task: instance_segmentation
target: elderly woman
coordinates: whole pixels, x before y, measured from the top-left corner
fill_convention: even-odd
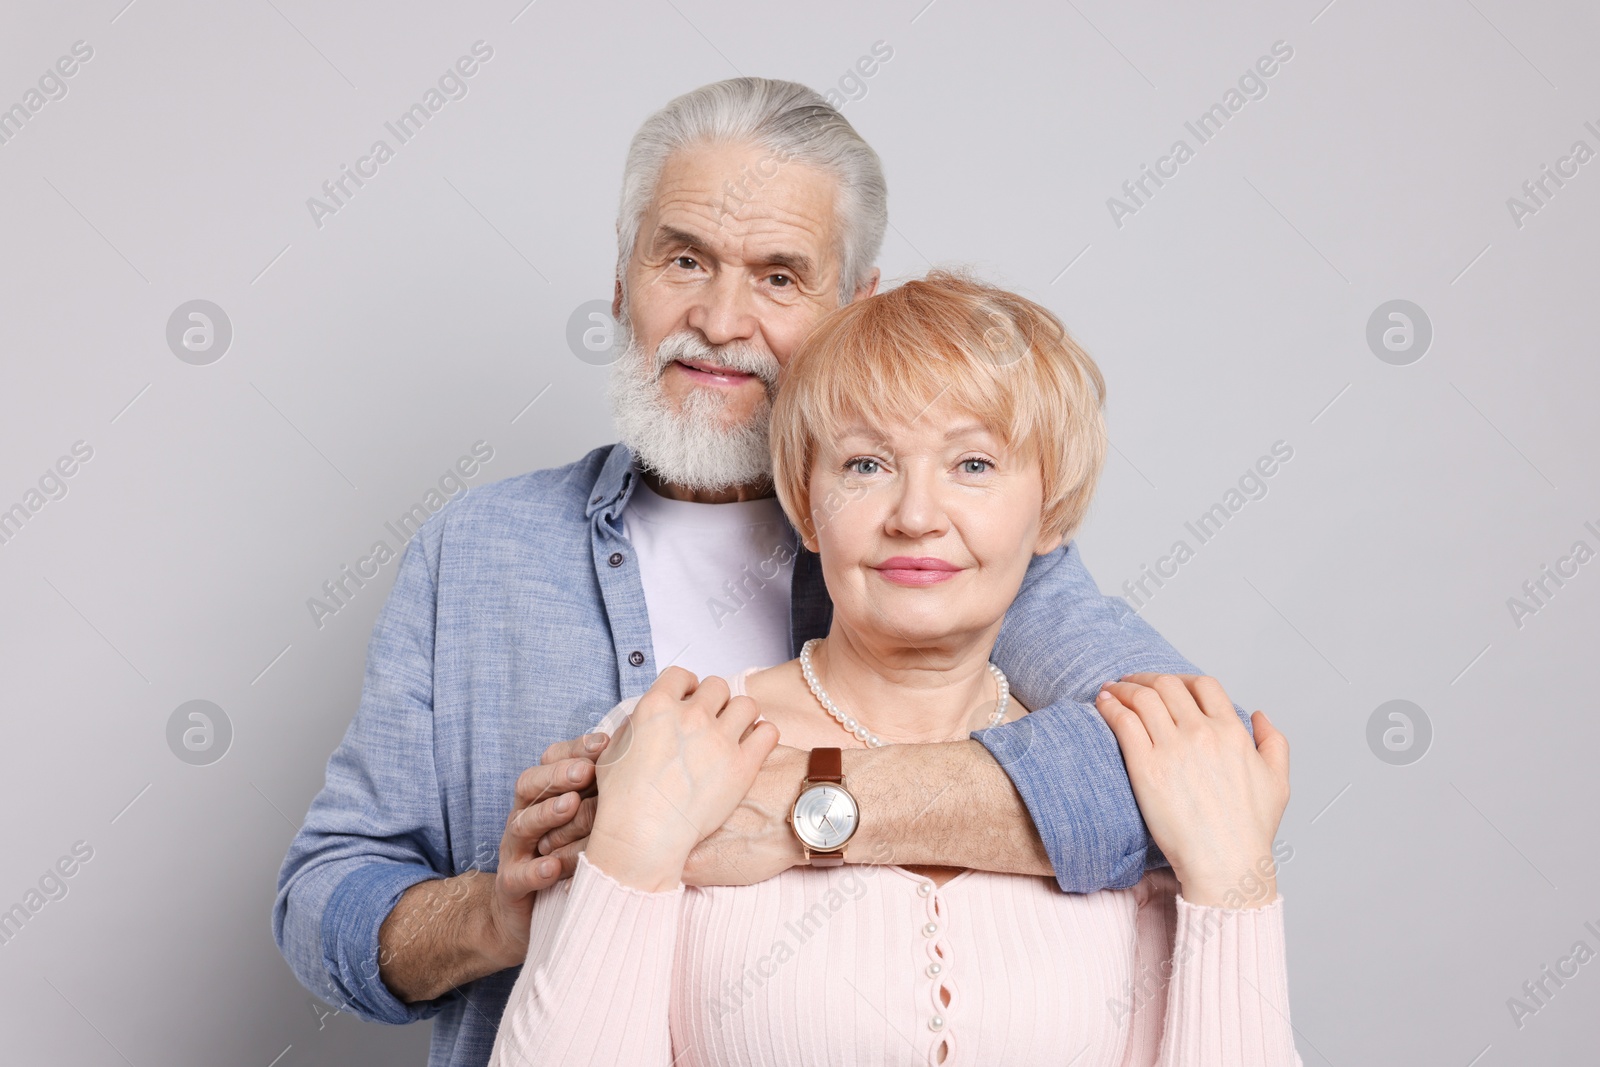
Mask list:
[[[624,1064],[635,1067],[747,1064],[1264,1065],[1299,1064],[1288,1020],[1282,905],[1272,874],[1272,841],[1288,796],[1288,744],[1259,711],[1249,732],[1211,678],[1145,677],[1106,685],[1098,705],[1118,739],[1149,831],[1170,862],[1129,889],[1064,895],[1049,878],[895,865],[893,855],[857,856],[849,848],[857,810],[839,768],[841,748],[946,741],[1025,714],[989,654],[1032,558],[1057,548],[1081,523],[1104,455],[1100,372],[1042,306],[957,276],[938,273],[840,309],[823,322],[790,361],[773,415],[774,488],[807,549],[818,553],[835,610],[827,638],[808,643],[798,660],[721,679],[668,668],[645,696],[618,706],[601,726],[616,733],[598,770],[599,808],[575,877],[536,898],[528,956],[500,1024],[492,1064]],[[812,754],[791,819],[810,863],[753,886],[694,888],[680,884],[688,853],[736,807],[778,739]]]

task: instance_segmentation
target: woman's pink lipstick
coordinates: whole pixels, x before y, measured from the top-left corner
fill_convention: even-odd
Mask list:
[[[896,584],[911,586],[927,586],[949,580],[964,568],[935,557],[907,557],[901,556],[887,559],[874,567],[885,579]]]

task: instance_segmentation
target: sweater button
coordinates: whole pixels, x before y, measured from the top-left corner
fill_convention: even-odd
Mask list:
[[[631,665],[638,667],[642,666],[645,660],[645,656],[641,651],[635,650],[630,653],[628,659]]]
[[[918,893],[925,897],[929,895],[933,889],[931,882],[923,882],[918,887]]]
[[[619,567],[623,564],[625,558],[623,554],[619,552],[612,552],[608,558],[609,565],[614,568]]]
[[[942,971],[942,965],[936,962],[931,964],[927,967],[926,972],[929,977],[937,977]]]
[[[930,922],[923,927],[923,932],[926,937],[934,937],[938,932],[938,928],[937,924]]]
[[[940,1016],[936,1015],[930,1019],[929,1024],[930,1029],[934,1031],[942,1030],[944,1026],[944,1019]]]

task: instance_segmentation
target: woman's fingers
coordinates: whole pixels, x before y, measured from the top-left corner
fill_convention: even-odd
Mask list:
[[[1195,688],[1202,676],[1152,673],[1138,673],[1122,677],[1122,681],[1144,686],[1157,692],[1174,721],[1181,725],[1196,725],[1205,714]]]
[[[741,695],[730,698],[718,717],[720,722],[729,733],[736,737],[742,736],[746,730],[760,715],[759,709],[755,701],[747,696]]]
[[[1201,675],[1185,677],[1185,682],[1201,710],[1209,717],[1224,721],[1238,721],[1239,716],[1235,710],[1232,700],[1218,681],[1211,676]]]
[[[769,756],[779,744],[779,730],[770,720],[762,720],[747,728],[739,744],[739,758],[743,762],[752,782]]]
[[[1097,696],[1096,706],[1117,738],[1125,762],[1132,766],[1153,746],[1150,734],[1138,714],[1119,700],[1109,688],[1103,688]]]
[[[1102,688],[1135,713],[1144,726],[1151,741],[1158,744],[1171,736],[1178,726],[1161,693],[1151,687],[1131,682],[1119,681],[1105,684]]]
[[[1256,751],[1278,779],[1286,785],[1289,779],[1289,746],[1286,736],[1273,725],[1263,711],[1258,710],[1252,714],[1252,723],[1254,734]]]

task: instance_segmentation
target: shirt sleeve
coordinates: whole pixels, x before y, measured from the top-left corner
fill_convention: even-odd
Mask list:
[[[418,1004],[401,1003],[379,977],[379,928],[401,896],[412,884],[453,874],[433,753],[433,655],[439,524],[426,525],[404,550],[395,583],[371,636],[360,706],[342,741],[328,761],[324,786],[314,800],[282,863],[272,918],[275,942],[302,985],[329,1003],[371,1021],[399,1024],[429,1017],[441,1010],[446,998]]]
[[[1006,771],[1022,797],[1041,836],[1062,890],[1083,893],[1134,886],[1148,868],[1166,865],[1141,817],[1116,738],[1092,702],[1101,684],[1134,672],[1202,674],[1119,597],[1104,596],[1083,564],[1075,542],[1032,561],[1022,589],[1004,620],[994,656],[1021,701],[1035,710],[1013,722],[973,733]],[[1249,715],[1236,704],[1235,709],[1250,730]]]
[[[1290,1023],[1282,896],[1259,908],[1228,909],[1195,905],[1183,899],[1170,869],[1149,871],[1137,886],[1138,903],[1132,973],[1122,996],[1112,1002],[1113,1010],[1129,1021],[1129,1036],[1121,1067],[1302,1067]]]
[[[620,884],[588,861],[587,853],[580,853],[574,878],[537,894],[531,922],[529,952],[502,1015],[488,1067],[528,1067],[626,1064],[630,1067],[670,1067],[673,1061],[670,1032],[670,999],[683,886],[654,894]]]

